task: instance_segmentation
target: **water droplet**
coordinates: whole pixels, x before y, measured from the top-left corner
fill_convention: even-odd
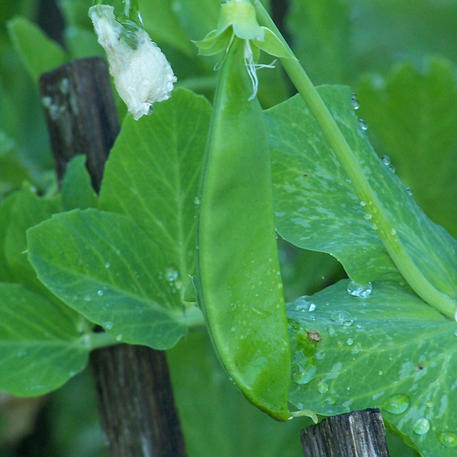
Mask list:
[[[370,296],[372,292],[373,288],[371,282],[369,282],[365,285],[360,285],[354,282],[355,281],[350,281],[347,287],[347,292],[349,295],[361,298],[366,298]]]
[[[355,341],[351,338],[348,338],[346,341],[346,342],[348,346],[352,346],[354,342]]]
[[[200,206],[200,199],[197,195],[194,200],[195,207],[196,205],[197,207]]]
[[[318,392],[322,394],[323,394],[327,393],[329,389],[328,385],[324,381],[320,381],[317,386]]]
[[[109,264],[111,263],[107,262],[105,264],[105,268],[108,269],[109,269],[111,265]]]
[[[367,213],[364,215],[364,219],[369,221],[370,220],[372,219],[372,215],[371,213]]]
[[[316,304],[312,303],[309,306],[308,311],[311,312],[315,311],[316,307]]]
[[[316,372],[316,365],[312,358],[307,356],[301,352],[296,352],[293,359],[291,368],[292,370],[292,378],[295,383],[302,385],[309,383],[314,377]]]
[[[391,396],[386,399],[382,406],[383,409],[390,413],[395,414],[402,414],[408,409],[409,405],[409,397],[403,394],[397,394]]]
[[[169,267],[166,271],[165,276],[168,282],[173,282],[178,278],[178,274],[177,270],[170,268]]]
[[[378,373],[379,376],[382,376],[383,374],[383,370],[379,370]]]
[[[366,202],[362,200],[361,202],[360,200],[360,204],[363,208],[364,207],[366,206]]]
[[[360,104],[355,93],[352,93],[352,106],[355,111],[359,110],[360,108]]]
[[[440,443],[444,446],[450,448],[456,447],[457,445],[457,435],[453,433],[449,432],[442,432],[444,433],[440,433],[439,438]]]
[[[391,160],[389,156],[387,155],[383,155],[381,159],[384,165],[386,166],[390,166],[391,164]]]
[[[121,341],[123,336],[124,335],[121,334],[117,335],[115,339],[117,340],[115,341]]]
[[[97,292],[98,297],[99,296],[103,296],[104,294],[103,290],[99,289]]]
[[[363,119],[359,119],[359,123],[360,127],[363,131],[367,131],[368,130],[368,126],[366,121]]]
[[[113,326],[113,323],[110,321],[106,321],[108,322],[103,323],[103,327],[107,330],[111,330]]]
[[[412,191],[411,187],[406,187],[405,190],[406,191],[408,195],[412,196],[413,195],[413,191]]]
[[[414,434],[415,433],[419,435],[423,435],[427,433],[429,431],[430,427],[430,423],[428,419],[424,418],[419,418],[415,423],[413,427]]]
[[[339,324],[343,326],[348,327],[352,325],[354,321],[349,313],[345,311],[337,311],[333,313],[332,313],[330,317],[330,319]]]
[[[394,237],[395,236],[397,232],[396,229],[392,228],[391,233]]]

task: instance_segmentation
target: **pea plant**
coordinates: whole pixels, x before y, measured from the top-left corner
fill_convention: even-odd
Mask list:
[[[401,64],[388,49],[402,46],[403,27],[391,29],[395,40],[378,49],[383,15],[401,22],[406,10],[395,2],[291,2],[286,22],[294,46],[290,47],[273,20],[269,3],[258,0],[201,1],[95,2],[60,1],[67,23],[65,50],[21,16],[9,21],[10,38],[33,79],[72,58],[100,54],[105,50],[116,89],[122,128],[107,161],[99,195],[93,190],[82,155],[71,160],[59,190],[45,159],[28,158],[2,123],[2,160],[7,168],[0,211],[0,390],[19,396],[39,396],[58,389],[85,369],[90,351],[124,342],[168,351],[177,402],[190,456],[300,456],[297,431],[320,418],[359,409],[380,408],[388,429],[392,456],[454,457],[457,447],[457,380],[457,257],[455,195],[457,92],[453,62],[457,56],[457,47],[420,65],[412,59]],[[448,39],[455,31],[442,18],[457,14],[455,6],[433,8],[424,0],[410,20],[421,31],[423,11],[433,11],[435,26]],[[409,48],[412,56],[438,52],[432,39],[419,35]],[[59,107],[43,99],[41,103],[50,116],[59,116]],[[360,16],[370,24],[362,36],[356,25]],[[226,425],[243,418],[242,430],[234,431]],[[316,80],[327,84],[315,86],[307,72]],[[365,48],[357,42],[363,35]]]

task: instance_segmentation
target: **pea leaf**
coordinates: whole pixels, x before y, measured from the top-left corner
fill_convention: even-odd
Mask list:
[[[46,295],[50,295],[49,293],[37,279],[34,271],[27,258],[26,230],[30,227],[39,223],[44,220],[49,218],[53,214],[61,211],[61,206],[60,197],[56,197],[48,199],[39,198],[30,187],[25,186],[22,190],[16,193],[14,199],[14,203],[9,212],[9,217],[7,225],[4,248],[5,256],[9,270],[15,282],[19,282],[24,284],[29,288],[39,293]]]
[[[457,128],[457,86],[453,66],[449,61],[436,58],[428,61],[424,69],[420,71],[410,64],[405,64],[395,67],[385,79],[379,75],[366,76],[359,82],[357,91],[361,105],[361,115],[367,120],[378,151],[389,155],[402,181],[414,191],[414,197],[427,212],[433,220],[445,227],[453,236],[457,236],[457,214],[454,203],[457,198],[457,186],[455,180],[457,169],[457,139],[454,133]]]
[[[457,323],[446,319],[419,299],[415,294],[397,284],[382,281],[374,283],[372,292],[364,297],[348,294],[351,285],[346,279],[310,297],[302,297],[290,305],[288,314],[292,324],[294,337],[293,380],[289,400],[299,408],[311,408],[326,416],[369,407],[380,407],[385,420],[402,434],[407,436],[424,457],[454,457],[457,444],[457,418],[454,412],[457,396],[455,373],[457,366]]]
[[[170,280],[163,253],[137,224],[126,216],[90,209],[82,211],[78,210],[60,214],[32,228],[27,232],[29,259],[41,280],[57,297],[91,321],[102,326],[119,340],[133,344],[143,344],[158,349],[165,349],[173,346],[186,332],[179,292]]]
[[[85,166],[86,157],[81,155],[73,158],[71,162],[68,164],[62,184],[62,205],[64,210],[68,210],[76,208],[83,209],[93,207],[93,208],[97,207],[97,196],[92,187],[89,174]]]
[[[67,59],[65,52],[60,46],[45,36],[43,32],[35,25],[23,17],[17,17],[8,22],[8,30],[16,51],[22,59],[23,63],[34,80],[37,81],[42,73],[53,69],[58,66],[62,65]]]
[[[183,301],[186,288],[190,286],[189,276],[194,270],[195,216],[196,198],[200,181],[200,170],[205,147],[211,108],[204,98],[184,89],[178,89],[170,100],[156,105],[153,115],[134,121],[131,117],[127,117],[107,162],[100,195],[100,207],[107,210],[121,213],[130,216],[157,244],[159,250],[166,254],[166,268],[168,268],[170,279],[181,292]]]
[[[192,332],[184,341],[167,353],[177,405],[185,437],[188,454],[194,457],[223,457],[244,456],[267,457],[294,457],[300,455],[299,430],[312,422],[308,419],[289,422],[275,422],[249,403],[229,380],[215,357],[208,336],[200,332]],[[195,411],[200,411],[196,416]]]
[[[80,337],[74,321],[60,307],[53,304],[41,296],[31,292],[19,284],[0,283],[0,389],[21,396],[37,396],[58,388],[70,378],[82,370],[86,365],[90,346],[85,339]]]
[[[273,163],[275,208],[279,233],[287,240],[301,247],[328,252],[340,260],[350,277],[357,282],[364,283],[374,279],[394,278],[398,274],[383,247],[374,226],[370,227],[369,220],[371,213],[366,211],[365,202],[358,201],[350,181],[324,139],[321,130],[301,99],[295,97],[267,112],[267,121],[270,129]],[[431,287],[440,293],[455,297],[457,281],[457,243],[445,230],[428,219],[392,170],[377,157],[357,119],[351,104],[351,93],[349,88],[341,86],[322,86],[319,91],[353,151],[382,207],[382,212],[393,228],[390,235],[398,239],[409,257]]]

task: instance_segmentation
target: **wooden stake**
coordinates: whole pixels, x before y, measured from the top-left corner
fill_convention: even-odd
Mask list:
[[[140,346],[119,345],[97,350],[91,354],[90,362],[95,379],[102,424],[109,443],[111,457],[185,457],[186,453],[178,416],[176,412],[165,353]],[[106,65],[102,58],[87,58],[73,61],[51,72],[43,74],[40,79],[40,89],[59,180],[63,177],[67,163],[77,154],[86,154],[87,164],[94,188],[98,191],[101,183],[105,161],[119,131],[119,124]]]
[[[304,457],[389,457],[385,439],[385,430],[382,418],[379,410],[375,409],[368,409],[363,411],[356,411],[346,414],[330,417],[318,424],[310,427],[302,431],[301,438]]]

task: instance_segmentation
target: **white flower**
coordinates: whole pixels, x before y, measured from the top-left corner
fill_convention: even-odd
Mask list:
[[[145,31],[139,28],[133,32],[136,45],[135,50],[127,43],[123,36],[125,31],[122,25],[116,20],[113,7],[108,5],[97,5],[89,8],[89,15],[93,23],[100,44],[105,50],[108,59],[110,71],[113,77],[118,93],[127,106],[135,120],[150,112],[153,103],[168,99],[173,89],[173,85],[177,80],[170,65],[158,46],[153,42]]]

